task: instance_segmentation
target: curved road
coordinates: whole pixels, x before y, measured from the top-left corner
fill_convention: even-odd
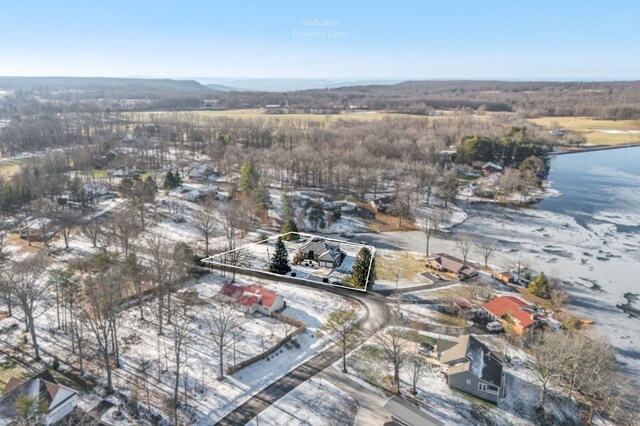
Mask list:
[[[262,390],[219,421],[216,425],[244,425],[260,413],[296,387],[322,371],[341,358],[341,350],[335,345],[330,345],[327,349],[308,360]],[[389,321],[390,313],[384,298],[379,295],[370,293],[361,293],[329,287],[324,289],[342,296],[356,300],[366,308],[367,314],[364,320],[362,337],[360,343],[364,342]]]

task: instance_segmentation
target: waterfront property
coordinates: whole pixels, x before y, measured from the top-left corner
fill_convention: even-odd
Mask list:
[[[447,377],[447,384],[451,387],[493,403],[497,403],[498,399],[505,394],[503,364],[501,360],[483,344],[471,335],[464,335],[454,340],[439,339],[436,346],[437,354],[437,359],[445,368],[445,373]]]
[[[478,275],[478,271],[461,260],[443,253],[438,253],[429,257],[426,262],[427,266],[438,271],[443,272],[452,277],[458,279],[467,279]]]
[[[486,303],[483,308],[488,315],[500,322],[506,327],[510,327],[519,334],[523,334],[532,329],[541,325],[543,319],[537,314],[535,309],[531,306],[517,297],[509,296],[499,296]]]

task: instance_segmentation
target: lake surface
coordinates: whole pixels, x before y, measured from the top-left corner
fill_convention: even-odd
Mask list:
[[[562,155],[552,158],[549,179],[552,183],[552,187],[562,194],[558,197],[550,197],[537,204],[534,208],[573,216],[582,227],[594,224],[614,224],[618,232],[640,232],[640,147],[627,148]]]

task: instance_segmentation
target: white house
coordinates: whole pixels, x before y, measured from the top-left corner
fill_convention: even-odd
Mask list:
[[[11,377],[0,397],[0,426],[10,425],[15,424],[15,420],[18,418],[15,407],[17,398],[21,395],[31,398],[38,398],[46,403],[47,411],[37,419],[37,422],[47,426],[52,425],[68,416],[74,409],[77,403],[77,392],[70,388],[56,383],[54,378],[48,372],[44,372],[31,379],[24,381]]]
[[[33,241],[41,241],[45,239],[45,235],[48,239],[55,234],[55,228],[51,220],[43,217],[44,218],[28,218],[26,225],[19,229],[19,234],[21,238]]]

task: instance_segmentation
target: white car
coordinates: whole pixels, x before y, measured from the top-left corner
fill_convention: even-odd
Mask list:
[[[500,322],[496,321],[491,321],[493,322],[489,322],[486,326],[486,329],[489,331],[499,331],[503,330],[503,326]]]

